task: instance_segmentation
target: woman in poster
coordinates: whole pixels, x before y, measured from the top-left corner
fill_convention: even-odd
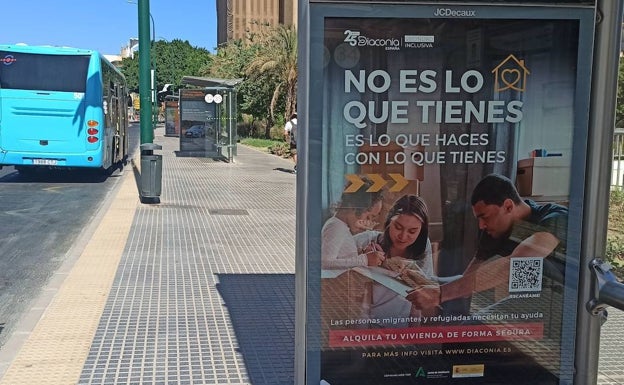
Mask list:
[[[386,258],[382,266],[397,271],[408,268],[422,271],[427,276],[433,276],[434,272],[431,243],[428,236],[428,211],[425,203],[419,196],[407,194],[403,196],[396,201],[388,212],[384,226],[384,231],[365,231],[355,236],[357,247],[365,252],[373,251],[380,248],[385,254]]]
[[[431,243],[429,239],[429,218],[426,204],[421,198],[415,195],[408,194],[403,196],[396,201],[388,212],[384,226],[384,231],[365,231],[354,236],[359,250],[366,253],[382,250],[386,258],[381,266],[400,275],[405,283],[413,287],[419,287],[423,285],[437,285],[435,278]],[[381,284],[373,284],[369,316],[373,318],[402,317],[416,316],[420,315],[420,309],[412,309],[412,303]],[[405,322],[394,326],[405,327],[409,324]]]

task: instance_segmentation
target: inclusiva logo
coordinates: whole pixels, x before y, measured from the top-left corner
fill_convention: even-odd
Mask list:
[[[432,35],[404,35],[404,47],[409,48],[432,48],[436,38]]]

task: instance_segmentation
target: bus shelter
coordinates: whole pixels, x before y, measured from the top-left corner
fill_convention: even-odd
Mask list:
[[[408,2],[312,0],[300,2],[298,111],[299,139],[297,242],[297,322],[296,383],[332,385],[439,384],[591,385],[595,383],[600,322],[604,320],[606,305],[624,308],[624,291],[597,258],[604,249],[610,150],[599,147],[612,139],[615,94],[622,2],[581,0],[553,1],[496,1]]]
[[[236,154],[237,132],[237,108],[236,103],[237,97],[235,86],[240,83],[243,79],[222,79],[184,76],[181,83],[194,86],[194,88],[181,89],[179,95],[180,127],[180,152],[187,155],[217,158],[223,158],[231,162]]]

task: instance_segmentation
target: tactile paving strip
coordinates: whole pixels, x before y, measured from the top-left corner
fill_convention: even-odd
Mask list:
[[[294,363],[294,290],[295,200],[294,175],[277,170],[285,165],[282,159],[275,159],[248,149],[239,149],[238,163],[207,162],[203,159],[163,156],[163,191],[160,205],[144,205],[139,208],[107,303],[78,383],[83,384],[292,384]],[[174,153],[176,143],[174,138],[163,138],[163,153]]]

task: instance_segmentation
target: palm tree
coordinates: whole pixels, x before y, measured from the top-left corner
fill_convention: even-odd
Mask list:
[[[271,122],[267,125],[267,136],[271,126],[275,119],[275,110],[279,99],[283,94],[285,101],[285,120],[288,120],[290,115],[296,111],[297,75],[297,34],[296,29],[292,26],[279,25],[266,31],[258,36],[259,41],[256,41],[260,47],[253,60],[249,62],[246,68],[246,75],[251,76],[259,74],[276,79],[275,86],[269,107],[269,113]]]

